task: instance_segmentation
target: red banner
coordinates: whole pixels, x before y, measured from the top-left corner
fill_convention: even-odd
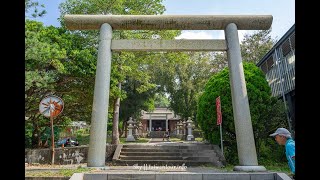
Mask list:
[[[222,118],[221,107],[220,96],[216,98],[216,104],[217,118],[217,125],[220,125],[222,122]]]

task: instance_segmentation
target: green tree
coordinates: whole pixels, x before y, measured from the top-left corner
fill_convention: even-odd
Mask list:
[[[156,93],[155,96],[154,103],[155,107],[169,107],[170,103],[169,100],[164,93]]]
[[[42,118],[38,111],[39,111],[39,103],[44,96],[53,91],[55,86],[53,85],[57,80],[59,74],[64,73],[64,68],[60,61],[66,57],[66,52],[57,44],[52,42],[50,38],[46,36],[49,34],[56,37],[58,33],[54,27],[45,28],[42,23],[34,21],[26,20],[25,29],[26,29],[25,36],[25,99],[25,114],[27,118],[26,123],[26,127],[31,127],[27,124],[32,124],[32,129],[31,143],[32,143],[31,147],[37,147],[41,144],[40,138],[45,126],[50,126],[50,122],[46,118]],[[57,118],[56,122],[62,121],[62,118]]]
[[[244,38],[241,43],[241,52],[242,58],[248,62],[251,62],[257,64],[263,57],[273,46],[275,44],[275,40],[272,39],[270,33],[271,33],[271,29],[267,30],[261,30],[256,32],[251,35],[247,34],[244,35]]]
[[[214,144],[219,144],[220,139],[218,126],[216,124],[216,109],[215,100],[219,95],[221,102],[222,120],[223,118],[222,128],[224,143],[224,150],[227,161],[231,163],[237,163],[236,137],[234,123],[232,104],[229,75],[229,70],[226,68],[219,73],[212,76],[205,86],[205,91],[200,97],[197,111],[199,124],[204,133],[205,138]],[[265,156],[264,152],[268,151],[261,152],[261,147],[266,144],[269,135],[276,127],[285,126],[286,124],[286,118],[283,103],[279,102],[276,98],[271,96],[271,90],[262,71],[254,64],[244,62],[243,64],[249,103],[252,124],[253,128],[254,136],[258,157]],[[263,148],[270,150],[268,147]]]
[[[26,17],[30,18],[28,14],[30,13],[31,17],[35,18],[37,17],[41,17],[45,15],[47,13],[45,9],[44,10],[45,6],[44,4],[39,4],[39,2],[38,1],[30,0],[25,0],[25,9]]]
[[[213,73],[215,74],[219,72],[225,68],[229,66],[228,65],[227,55],[225,51],[223,52],[213,52],[212,54],[214,58],[214,61],[212,63],[213,69]],[[241,44],[240,45],[241,47]]]
[[[138,81],[130,78],[123,83],[123,88],[126,92],[126,97],[122,102],[122,107],[120,110],[120,117],[123,121],[124,126],[122,126],[122,129],[120,134],[121,136],[124,132],[125,138],[127,134],[126,132],[127,122],[129,119],[130,116],[134,119],[139,121],[140,119],[141,114],[141,110],[149,110],[154,109],[154,102],[153,98],[154,98],[155,89],[150,89],[146,91],[140,92],[139,93],[138,86],[139,88],[141,82]]]
[[[262,30],[256,31],[252,34],[245,34],[243,39],[240,44],[241,52],[241,54],[243,61],[255,63],[255,64],[259,62],[263,57],[273,46],[275,44],[276,40],[272,39],[271,35],[270,34],[272,30],[270,29],[268,30]],[[214,68],[214,73],[218,73],[219,72],[223,69],[228,66],[228,64],[226,52],[215,52],[211,54],[213,54],[215,61],[213,61],[212,65]]]
[[[195,120],[195,115],[196,117],[198,94],[203,90],[205,83],[209,78],[212,74],[212,70],[211,61],[213,60],[211,54],[206,52],[177,52],[173,53],[171,52],[161,58],[160,59],[154,68],[154,74],[157,79],[156,81],[159,86],[159,89],[167,93],[170,103],[170,108],[177,114],[184,118],[191,117]]]
[[[148,63],[150,63],[152,59],[152,53],[147,53],[139,52],[135,53],[129,52],[122,52],[118,53],[114,53],[112,59],[110,90],[110,104],[114,105],[109,107],[109,111],[113,120],[113,137],[112,144],[119,144],[118,130],[119,118],[119,108],[127,108],[120,105],[120,100],[123,100],[127,97],[125,88],[122,88],[122,83],[129,81],[138,81],[139,87],[136,87],[137,92],[141,93],[153,89],[156,85],[151,82],[150,74],[148,71]],[[109,0],[105,1],[95,0],[67,0],[59,6],[61,12],[61,16],[60,18],[62,26],[64,26],[63,14],[100,14],[104,15],[111,14],[131,15],[142,14],[162,14],[166,8],[161,4],[162,0],[153,0],[133,1],[129,0],[113,1]],[[113,30],[113,39],[151,39],[156,37],[162,39],[173,39],[181,31],[148,31],[142,30],[128,31],[121,31]],[[98,47],[98,30],[92,30],[90,31],[81,31],[81,34],[87,39],[86,46]],[[72,33],[79,33],[79,31],[75,31]],[[147,102],[150,99],[146,98]]]
[[[49,94],[55,94],[64,99],[65,107],[62,115],[55,118],[54,125],[62,127],[67,125],[72,120],[90,120],[93,95],[93,81],[95,73],[95,66],[91,63],[96,57],[96,52],[95,48],[86,46],[85,42],[85,38],[77,34],[71,34],[63,28],[57,28],[52,26],[46,27],[41,23],[36,21],[26,20],[25,29],[25,76],[25,114],[27,118],[26,123],[26,128],[30,128],[25,135],[33,140],[26,140],[31,144],[25,145],[35,148],[41,145],[41,138],[45,127],[50,126],[50,122],[39,113],[38,109],[39,103],[43,97]]]

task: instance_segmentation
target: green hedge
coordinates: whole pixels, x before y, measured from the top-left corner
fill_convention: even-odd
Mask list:
[[[283,103],[271,96],[271,89],[266,81],[264,73],[254,64],[244,62],[243,64],[247,90],[249,102],[251,118],[258,158],[268,156],[267,158],[279,157],[281,155],[268,154],[271,150],[271,145],[276,145],[273,139],[268,136],[271,133],[279,126],[286,127],[286,118]],[[201,127],[205,139],[214,144],[220,145],[220,133],[219,128],[216,124],[217,115],[216,114],[216,98],[220,96],[222,116],[222,128],[224,143],[224,151],[226,159],[229,163],[238,163],[236,140],[231,94],[229,75],[229,70],[226,68],[210,78],[205,87],[204,93],[199,97],[197,114],[199,126]],[[272,140],[271,144],[268,140]],[[280,154],[284,152],[277,152]]]

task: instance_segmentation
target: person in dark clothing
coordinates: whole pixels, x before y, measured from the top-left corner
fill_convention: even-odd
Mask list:
[[[165,137],[167,141],[170,141],[170,136],[169,131],[166,131],[163,136],[163,141],[164,141]]]

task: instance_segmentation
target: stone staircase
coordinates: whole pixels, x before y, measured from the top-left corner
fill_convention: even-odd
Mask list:
[[[185,166],[194,166],[209,165],[217,167],[222,167],[226,164],[225,159],[221,152],[220,148],[216,145],[205,144],[201,143],[163,143],[149,144],[132,144],[118,145],[113,157],[113,162],[117,165],[133,165],[142,166],[146,165],[165,166],[165,165],[170,166],[184,165]]]
[[[162,138],[165,132],[166,131],[152,131],[150,132],[149,133],[149,137],[152,138]]]

